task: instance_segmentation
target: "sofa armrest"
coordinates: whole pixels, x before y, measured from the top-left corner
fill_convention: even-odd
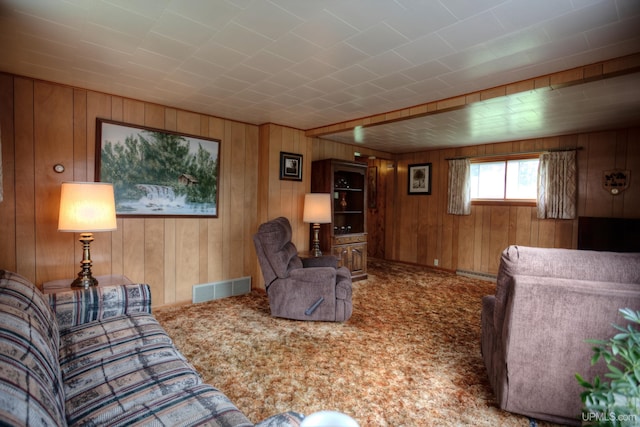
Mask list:
[[[151,296],[149,284],[127,284],[129,285],[101,286],[49,294],[49,303],[57,318],[60,330],[63,330],[72,326],[126,314],[143,312],[151,314]]]
[[[293,411],[290,411],[274,415],[256,424],[255,427],[299,427],[304,417],[303,415]]]

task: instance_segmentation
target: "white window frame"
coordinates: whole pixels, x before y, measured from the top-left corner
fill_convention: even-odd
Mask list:
[[[507,184],[507,172],[506,163],[510,161],[538,159],[541,153],[529,153],[525,154],[519,154],[499,156],[488,156],[473,158],[470,159],[471,164],[503,162],[505,163],[503,198],[472,198],[471,201],[472,205],[503,205],[526,206],[536,206],[537,201],[535,197],[530,199],[524,199],[506,198]]]

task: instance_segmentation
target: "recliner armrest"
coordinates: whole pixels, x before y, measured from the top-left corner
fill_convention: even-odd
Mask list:
[[[338,259],[331,255],[325,255],[323,256],[317,257],[301,258],[304,268],[315,267],[329,267],[338,268]]]
[[[320,285],[330,285],[331,287],[335,287],[337,271],[334,267],[309,267],[307,268],[300,268],[291,270],[289,274],[289,279],[295,281],[311,283],[316,283]]]

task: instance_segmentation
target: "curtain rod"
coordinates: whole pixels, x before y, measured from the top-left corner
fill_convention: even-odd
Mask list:
[[[454,160],[467,159],[474,158],[472,159],[483,158],[496,157],[513,156],[522,155],[537,154],[553,152],[574,151],[582,150],[584,147],[567,147],[565,148],[545,149],[537,151],[520,152],[510,153],[495,154],[491,154],[472,156],[462,156],[449,158],[445,158],[445,160]]]

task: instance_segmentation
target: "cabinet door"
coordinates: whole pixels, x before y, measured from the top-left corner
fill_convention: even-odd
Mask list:
[[[367,252],[366,243],[354,243],[350,244],[333,246],[332,251],[333,255],[338,258],[338,265],[346,267],[350,270],[352,279],[357,280],[366,278],[366,274]]]
[[[350,260],[350,270],[353,276],[357,276],[361,275],[366,274],[366,259],[367,253],[366,244],[357,244],[350,247],[348,251]]]
[[[344,245],[337,246],[333,246],[332,251],[333,255],[338,259],[338,267],[347,267],[351,271],[350,264],[350,258],[348,248],[348,246]]]

